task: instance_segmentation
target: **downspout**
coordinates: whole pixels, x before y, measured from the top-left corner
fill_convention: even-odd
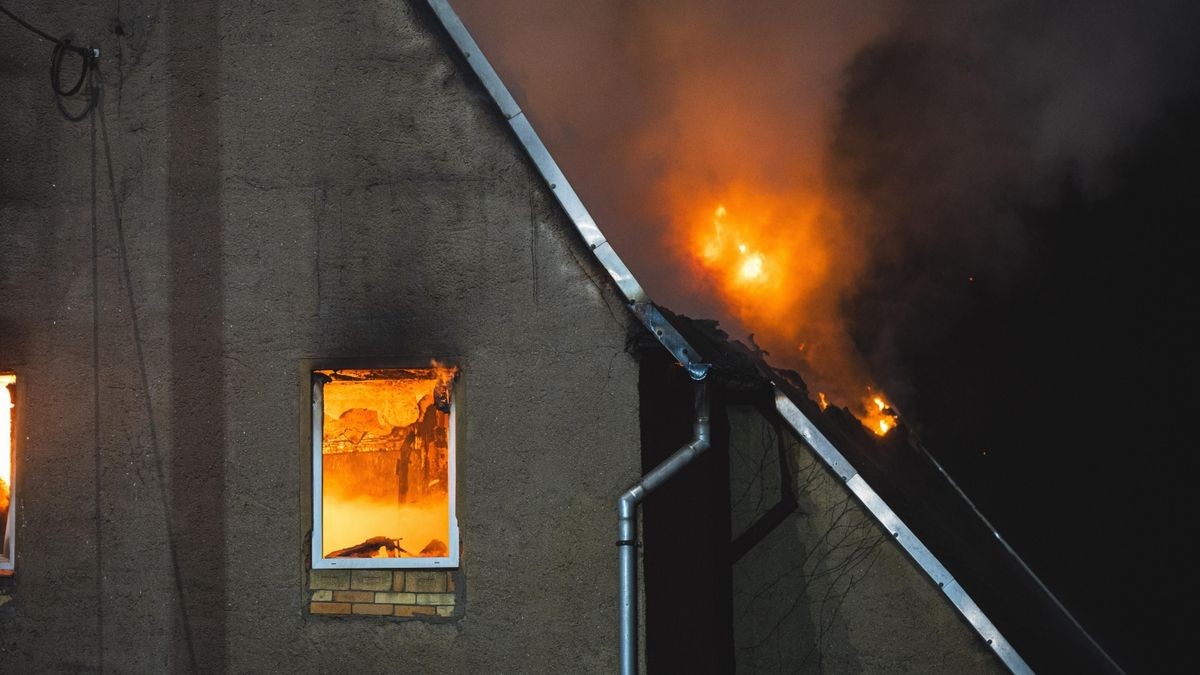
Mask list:
[[[618,506],[619,549],[620,603],[620,675],[635,675],[637,671],[637,655],[636,548],[638,506],[644,498],[709,448],[710,442],[709,402],[706,381],[707,367],[688,370],[694,379],[694,426],[693,439],[644,476],[620,496]]]

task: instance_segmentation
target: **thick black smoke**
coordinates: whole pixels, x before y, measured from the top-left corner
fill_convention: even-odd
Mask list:
[[[1178,100],[1195,92],[1198,82],[1200,7],[1196,2],[1032,2],[1027,1],[911,2],[892,29],[861,50],[847,68],[828,155],[829,169],[850,214],[846,220],[875,256],[847,301],[853,334],[872,366],[895,393],[904,393],[906,355],[940,336],[939,326],[948,324],[980,287],[1001,294],[1040,265],[1051,264],[1040,246],[1053,222],[1038,216],[1064,199],[1099,200],[1121,176],[1120,153],[1140,142],[1141,134]],[[1144,224],[1130,223],[1131,237]]]

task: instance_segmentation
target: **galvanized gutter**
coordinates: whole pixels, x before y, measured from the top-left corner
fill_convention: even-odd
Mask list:
[[[701,380],[694,382],[694,420],[693,439],[670,456],[622,494],[618,501],[618,544],[620,548],[619,567],[620,650],[620,675],[634,675],[637,671],[636,539],[638,506],[648,495],[707,450],[710,446],[709,400],[706,381]]]
[[[597,261],[606,269],[638,319],[697,381],[705,379],[709,365],[700,361],[700,356],[649,298],[634,276],[615,252],[501,80],[447,0],[425,0],[485,88]],[[791,428],[813,449],[819,458],[844,481],[853,494],[939,588],[1012,673],[1022,675],[1033,672],[957,581],[799,408],[776,387],[776,409]],[[649,492],[645,485],[654,477],[650,490],[708,447],[706,398],[703,411],[705,430],[702,445],[696,445],[700,438],[700,406],[697,410],[697,439],[684,447],[623,494],[619,503],[622,593],[622,673],[636,672],[634,629],[635,608],[625,596],[626,564],[633,582],[635,505]]]

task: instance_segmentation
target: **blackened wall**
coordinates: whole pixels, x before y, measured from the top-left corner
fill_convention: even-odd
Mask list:
[[[939,589],[865,509],[847,488],[795,434],[774,410],[772,389],[722,386],[719,372],[710,384],[712,448],[651,495],[643,504],[646,654],[650,672],[725,673],[1000,673],[1004,667]],[[691,438],[690,382],[682,369],[656,357],[642,359],[644,469],[662,460]]]
[[[639,473],[637,368],[625,348],[629,314],[421,2],[157,2],[126,0],[50,9],[32,1],[5,4],[31,22],[100,46],[104,95],[97,115],[74,124],[61,120],[47,83],[48,46],[9,22],[0,22],[0,77],[5,93],[0,131],[0,368],[16,369],[23,386],[23,434],[19,441],[18,559],[13,602],[0,609],[0,671],[217,672],[221,671],[602,672],[616,668],[614,499]],[[452,357],[464,366],[459,391],[459,504],[466,592],[463,618],[438,622],[309,617],[303,591],[307,532],[301,358],[375,358],[413,363]]]
[[[1003,673],[1005,667],[939,589],[868,512],[843,482],[765,405],[738,404],[721,410],[728,422],[730,450],[730,481],[734,515],[733,534],[740,540],[749,535],[732,564],[734,644],[738,672],[841,673]],[[773,506],[782,503],[795,505],[790,514],[770,514]],[[769,522],[772,526],[755,530],[758,522]]]
[[[711,417],[710,448],[648,496],[641,505],[646,664],[648,672],[725,673],[734,671],[730,573],[730,505],[728,470],[728,427],[722,414]],[[648,472],[694,438],[694,383],[679,365],[657,350],[641,360],[643,471]],[[711,408],[722,411],[726,393],[718,386],[708,385]]]

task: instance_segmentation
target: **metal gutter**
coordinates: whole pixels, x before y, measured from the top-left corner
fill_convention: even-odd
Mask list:
[[[611,246],[512,96],[450,5],[447,0],[425,0],[495,103],[569,218],[598,261],[608,272],[637,318],[697,381],[705,379],[710,365],[699,360],[700,355],[665,317]],[[1016,675],[1032,674],[1031,669],[948,571],[868,484],[792,400],[776,388],[776,409],[784,419],[843,481],[854,495],[881,525],[888,530],[912,559],[939,587],[948,599],[1006,666]],[[627,534],[627,507],[631,515],[642,494],[634,501],[628,497],[673,459],[669,459],[623,495],[620,501],[621,541],[632,540]],[[632,552],[633,545],[622,545],[621,575],[624,584],[627,551]],[[700,453],[690,444],[676,452],[695,456]],[[627,636],[622,635],[622,672],[627,662],[625,650]],[[622,604],[622,622],[634,613]]]
[[[618,504],[619,590],[620,622],[620,675],[634,675],[637,671],[637,648],[636,547],[638,506],[648,495],[707,450],[710,446],[709,402],[706,382],[701,380],[694,383],[694,418],[693,439],[675,452],[643,477],[619,497]]]

